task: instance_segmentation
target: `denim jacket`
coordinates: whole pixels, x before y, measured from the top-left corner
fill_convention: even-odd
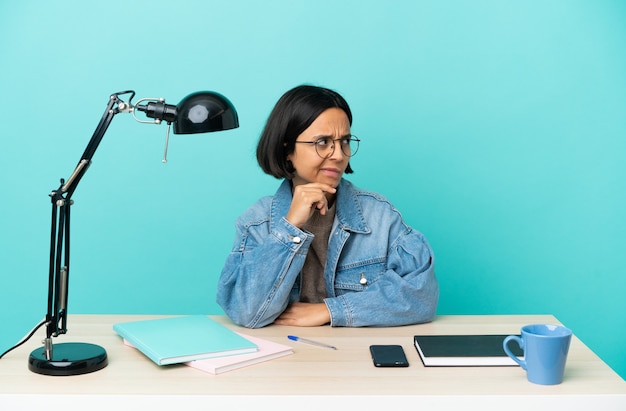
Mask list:
[[[330,313],[332,326],[397,326],[431,321],[434,317],[439,295],[439,287],[434,271],[434,256],[426,238],[419,232],[406,225],[400,214],[388,200],[378,194],[358,189],[348,181],[342,178],[336,192],[336,213],[330,236],[324,277],[328,296],[324,301]],[[262,327],[272,323],[290,303],[299,300],[300,275],[313,235],[294,226],[285,219],[292,200],[291,182],[285,179],[273,197],[262,198],[237,219],[235,242],[222,270],[218,285],[217,302],[235,323],[250,328]]]

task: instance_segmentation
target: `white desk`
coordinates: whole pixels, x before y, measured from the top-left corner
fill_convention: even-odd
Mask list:
[[[43,330],[24,345],[6,355],[0,362],[0,410],[98,409],[112,406],[121,409],[217,409],[225,405],[230,409],[257,408],[310,410],[339,409],[371,409],[388,410],[399,407],[424,410],[471,406],[482,409],[535,410],[551,408],[557,410],[626,410],[626,383],[575,336],[572,340],[563,384],[553,386],[529,384],[521,367],[424,368],[414,347],[412,337],[416,333],[435,334],[518,333],[522,325],[533,323],[559,323],[553,316],[540,315],[468,316],[439,316],[430,324],[387,328],[345,328],[315,327],[309,328],[274,326],[254,330],[238,328],[225,317],[213,317],[235,330],[293,346],[295,354],[219,375],[213,375],[182,365],[159,367],[136,350],[125,346],[112,329],[112,323],[162,317],[133,315],[71,315],[68,322],[68,334],[55,339],[56,343],[73,341],[94,343],[106,348],[110,364],[100,371],[79,376],[59,377],[40,375],[29,371],[27,364],[29,353],[40,346]],[[403,344],[410,363],[409,368],[377,368],[373,366],[368,347],[372,344]],[[338,347],[336,351],[290,341],[286,337],[289,333],[329,343]]]

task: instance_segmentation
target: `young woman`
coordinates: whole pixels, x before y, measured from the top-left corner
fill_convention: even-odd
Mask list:
[[[352,114],[347,102],[337,93],[326,88],[304,85],[290,90],[280,98],[270,115],[257,147],[257,159],[263,171],[283,181],[275,195],[261,198],[237,219],[235,240],[220,277],[216,300],[235,323],[251,328],[262,327],[271,323],[298,326],[395,326],[431,321],[435,314],[439,293],[432,250],[424,236],[407,225],[392,204],[379,194],[359,189],[342,176],[353,172],[349,161],[358,151],[360,140],[351,134]]]

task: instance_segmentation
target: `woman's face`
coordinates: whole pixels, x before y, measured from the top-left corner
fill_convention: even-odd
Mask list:
[[[313,182],[326,184],[336,188],[348,165],[349,157],[342,152],[339,141],[331,141],[350,135],[350,125],[347,115],[343,110],[336,108],[331,108],[322,112],[308,128],[297,137],[294,152],[288,155],[287,159],[291,161],[296,171],[292,181],[294,186]],[[304,144],[300,142],[315,142],[326,137],[329,144],[334,144],[335,148],[332,155],[324,159],[318,155],[314,144]]]

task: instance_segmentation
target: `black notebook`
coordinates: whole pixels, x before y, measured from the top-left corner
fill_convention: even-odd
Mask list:
[[[425,367],[428,366],[519,366],[516,362],[507,355],[503,348],[503,341],[507,335],[415,335],[414,344]],[[509,349],[518,357],[523,357],[523,352],[513,340],[509,345]]]

